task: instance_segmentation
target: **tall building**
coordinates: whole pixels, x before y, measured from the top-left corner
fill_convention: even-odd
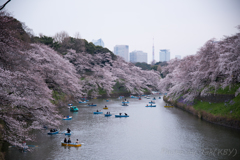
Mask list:
[[[160,49],[159,56],[159,61],[163,62],[166,61],[166,62],[170,60],[170,51],[166,49],[162,49],[161,51]]]
[[[96,46],[100,46],[104,47],[104,43],[101,38],[97,40],[92,40],[92,43]]]
[[[180,59],[181,59],[181,55],[175,55],[175,58]]]
[[[114,48],[114,54],[124,58],[125,61],[128,62],[129,62],[129,46],[127,45],[116,45]]]
[[[147,62],[148,58],[148,54],[144,52],[140,51],[134,51],[130,53],[130,62],[134,63],[139,62],[143,62],[147,63],[148,61]]]

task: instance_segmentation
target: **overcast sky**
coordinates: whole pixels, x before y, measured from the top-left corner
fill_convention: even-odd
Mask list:
[[[96,39],[102,38],[106,47],[113,51],[114,45],[129,45],[129,52],[136,50],[140,50],[148,53],[148,62],[152,61],[152,52],[153,38],[154,36],[155,54],[155,60],[159,62],[159,49],[170,49],[172,59],[177,55],[185,56],[195,54],[204,43],[211,38],[222,39],[224,35],[229,36],[238,32],[236,26],[240,25],[240,0],[13,0],[4,8],[8,11],[12,13],[14,17],[23,22],[37,34],[41,33],[48,36],[52,36],[56,33],[62,31],[68,32],[70,36],[74,36],[76,32],[80,33],[81,37],[89,41]],[[1,5],[8,0],[0,0]]]

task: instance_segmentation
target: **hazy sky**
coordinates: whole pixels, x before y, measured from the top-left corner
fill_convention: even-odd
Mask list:
[[[172,59],[177,55],[185,56],[195,54],[202,45],[209,39],[214,38],[218,40],[222,39],[225,35],[230,36],[237,32],[236,26],[240,24],[240,0],[13,0],[4,8],[8,11],[12,13],[14,17],[23,22],[37,34],[41,33],[48,36],[52,36],[56,33],[62,31],[67,31],[71,37],[77,32],[81,33],[81,37],[89,41],[96,39],[102,38],[106,47],[113,51],[114,45],[129,45],[129,51],[140,50],[148,53],[148,62],[152,61],[152,52],[153,38],[154,36],[155,54],[155,60],[159,62],[159,49],[170,49]],[[8,0],[0,0],[1,5]]]

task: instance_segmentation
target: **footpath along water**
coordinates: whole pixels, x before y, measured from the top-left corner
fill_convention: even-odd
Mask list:
[[[73,116],[72,120],[64,121],[60,128],[62,132],[68,128],[72,130],[71,140],[74,142],[78,139],[80,143],[84,143],[84,145],[78,148],[74,147],[65,147],[60,145],[66,136],[64,134],[52,135],[47,135],[48,130],[44,130],[43,133],[37,133],[37,141],[29,143],[39,146],[31,152],[22,153],[14,148],[10,148],[6,155],[7,160],[69,160],[73,159],[92,160],[155,160],[164,159],[171,160],[192,159],[196,160],[235,159],[240,159],[240,131],[212,124],[199,119],[186,112],[176,108],[164,108],[165,104],[161,98],[156,100],[156,107],[145,107],[151,99],[142,98],[142,100],[131,98],[126,99],[130,101],[129,106],[122,106],[122,100],[115,98],[110,98],[108,103],[103,99],[94,99],[89,102],[98,105],[95,107],[90,107],[85,104],[75,104],[78,108],[80,112],[70,112],[67,107],[61,110],[62,114]],[[115,118],[115,114],[126,113],[130,116],[126,118]],[[106,112],[110,112],[114,116],[107,117],[103,116]],[[101,110],[104,114],[92,114],[97,110]],[[104,111],[103,107],[107,105],[108,109]]]

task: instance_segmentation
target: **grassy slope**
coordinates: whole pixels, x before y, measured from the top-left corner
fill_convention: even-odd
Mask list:
[[[194,108],[199,111],[205,111],[214,115],[222,116],[226,117],[240,120],[240,95],[238,95],[238,96],[231,100],[226,102],[220,103],[211,103],[207,102],[195,101]],[[223,89],[218,89],[216,92],[216,94],[234,94],[240,85],[239,84],[234,86],[229,89],[229,87],[227,87]]]

